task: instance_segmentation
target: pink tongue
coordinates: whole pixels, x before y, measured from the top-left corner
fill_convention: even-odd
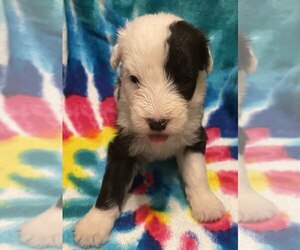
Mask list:
[[[169,136],[167,135],[156,135],[152,134],[154,135],[148,135],[148,137],[151,143],[156,144],[162,144],[166,142]]]

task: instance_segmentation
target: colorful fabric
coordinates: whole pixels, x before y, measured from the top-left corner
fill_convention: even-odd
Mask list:
[[[19,232],[21,224],[31,219],[55,204],[61,194],[62,158],[61,149],[62,145],[61,136],[61,76],[62,72],[61,67],[61,42],[62,4],[58,1],[0,1],[0,31],[1,35],[0,66],[0,249],[7,250],[27,250],[32,248],[22,244],[19,238]]]

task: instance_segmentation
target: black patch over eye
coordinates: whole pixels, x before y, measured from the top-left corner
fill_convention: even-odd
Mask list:
[[[136,84],[140,83],[139,79],[135,76],[134,75],[130,75],[130,78],[131,82],[135,83]]]
[[[209,58],[208,41],[202,32],[191,25],[184,21],[179,21],[171,24],[169,28],[171,33],[166,42],[169,47],[168,53],[164,67],[166,74],[172,79],[180,94],[188,101],[192,99],[196,86],[197,78],[200,70],[205,70],[209,64]]]
[[[189,83],[193,81],[193,78],[189,76],[183,76],[183,83]]]

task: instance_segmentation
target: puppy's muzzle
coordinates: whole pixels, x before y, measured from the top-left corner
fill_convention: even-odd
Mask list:
[[[151,130],[155,131],[160,132],[166,129],[166,128],[168,121],[167,119],[161,119],[157,120],[155,119],[149,118],[148,117],[147,122]]]

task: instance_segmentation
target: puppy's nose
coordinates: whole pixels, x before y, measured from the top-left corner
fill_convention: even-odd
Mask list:
[[[147,120],[147,121],[151,130],[156,131],[163,131],[165,129],[168,122],[166,119],[160,119],[158,120],[150,118],[148,119]]]

